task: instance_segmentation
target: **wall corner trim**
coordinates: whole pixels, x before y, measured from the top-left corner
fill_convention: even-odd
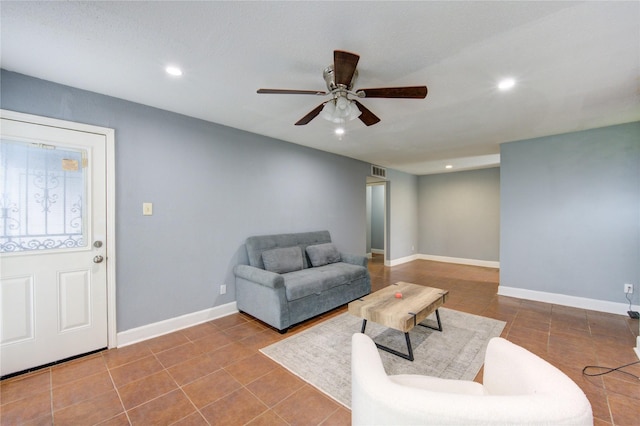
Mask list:
[[[507,287],[500,285],[498,288],[498,295],[548,303],[553,304],[578,308],[621,315],[625,315],[629,308],[628,304],[567,295],[555,293],[551,293],[512,287]],[[637,305],[632,309],[638,310]]]
[[[238,312],[236,301],[230,303],[168,319],[121,332],[117,333],[117,347],[119,348],[173,332],[209,321],[215,319],[230,315]]]

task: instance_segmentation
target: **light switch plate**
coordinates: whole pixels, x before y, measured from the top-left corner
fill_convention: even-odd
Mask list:
[[[151,203],[143,203],[143,215],[152,215],[153,213],[153,204]]]

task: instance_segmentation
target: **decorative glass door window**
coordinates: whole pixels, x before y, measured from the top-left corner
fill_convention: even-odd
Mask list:
[[[86,208],[86,150],[10,140],[0,140],[0,253],[20,252],[37,250],[77,248],[87,246],[87,233],[85,216]]]

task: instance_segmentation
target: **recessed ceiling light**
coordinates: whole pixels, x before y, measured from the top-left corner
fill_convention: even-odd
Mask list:
[[[503,91],[508,90],[514,87],[515,85],[515,80],[512,78],[508,78],[501,80],[498,85],[498,88]]]
[[[180,68],[173,66],[167,66],[165,69],[165,71],[169,74],[173,76],[180,76],[182,75],[182,71]]]
[[[453,166],[449,164],[444,167],[447,169],[452,169],[453,167]]]
[[[335,129],[335,134],[338,135],[343,135],[345,132],[344,128],[339,127]]]

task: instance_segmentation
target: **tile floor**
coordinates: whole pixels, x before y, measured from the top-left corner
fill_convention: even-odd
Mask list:
[[[247,315],[236,314],[130,346],[103,352],[0,382],[0,425],[126,425],[131,424],[154,425],[170,424],[183,425],[231,424],[272,425],[350,425],[350,411],[259,353],[258,349],[346,310],[342,307],[295,327],[285,336]],[[597,377],[584,377],[581,372],[584,365],[603,365],[615,367],[638,360],[633,349],[638,331],[638,321],[626,317],[549,304],[497,296],[499,274],[497,269],[458,265],[419,260],[390,268],[383,265],[380,256],[370,262],[373,291],[400,280],[449,289],[448,308],[496,318],[508,322],[502,336],[543,357],[564,371],[581,386],[591,401],[596,425],[640,425],[640,382],[619,372]],[[640,376],[640,364],[625,370]],[[475,380],[481,381],[481,371]]]

